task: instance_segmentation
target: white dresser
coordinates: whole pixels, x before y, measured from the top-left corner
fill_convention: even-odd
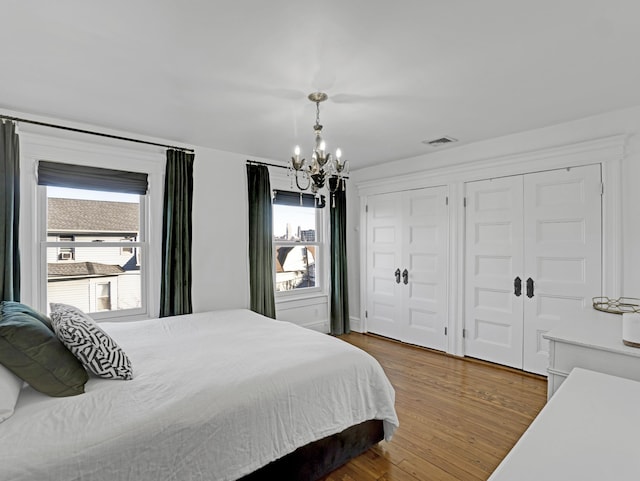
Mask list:
[[[640,349],[624,345],[622,341],[622,315],[600,313],[594,318],[565,323],[549,331],[543,335],[549,342],[548,389],[548,400],[553,395],[574,367],[578,367],[635,380],[640,381]]]

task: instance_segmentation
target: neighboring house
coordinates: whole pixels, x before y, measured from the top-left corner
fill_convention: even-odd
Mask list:
[[[295,289],[315,286],[315,246],[302,246],[278,247],[276,254],[276,280],[275,291],[287,291]]]
[[[107,242],[135,242],[139,240],[139,204],[133,203],[59,198],[48,198],[48,241],[69,241],[69,247],[48,248],[47,256],[48,276],[48,300],[72,304],[88,312],[134,308],[140,306],[141,292],[139,253],[137,247],[100,245]],[[95,242],[95,247],[77,243]]]

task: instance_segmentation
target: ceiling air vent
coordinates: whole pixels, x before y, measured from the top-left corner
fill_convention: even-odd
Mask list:
[[[444,136],[436,139],[422,141],[422,143],[435,147],[441,146],[450,143],[455,142],[458,140],[456,139],[448,136]]]

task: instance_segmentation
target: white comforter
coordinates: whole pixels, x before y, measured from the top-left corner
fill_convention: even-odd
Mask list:
[[[394,391],[379,364],[368,354],[340,340],[284,322],[273,321],[247,310],[229,310],[127,323],[106,323],[100,324],[130,356],[134,369],[134,380],[121,381],[90,378],[84,395],[66,398],[51,398],[27,388],[23,389],[14,415],[0,425],[0,481],[81,480],[92,481],[231,480],[236,479],[310,442],[341,431],[350,426],[372,418],[384,420],[385,439],[391,437],[398,423],[394,407]]]

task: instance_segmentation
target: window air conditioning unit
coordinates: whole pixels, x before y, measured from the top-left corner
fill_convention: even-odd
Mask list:
[[[69,260],[73,259],[73,255],[72,252],[61,252],[59,255],[59,259],[62,260]]]

